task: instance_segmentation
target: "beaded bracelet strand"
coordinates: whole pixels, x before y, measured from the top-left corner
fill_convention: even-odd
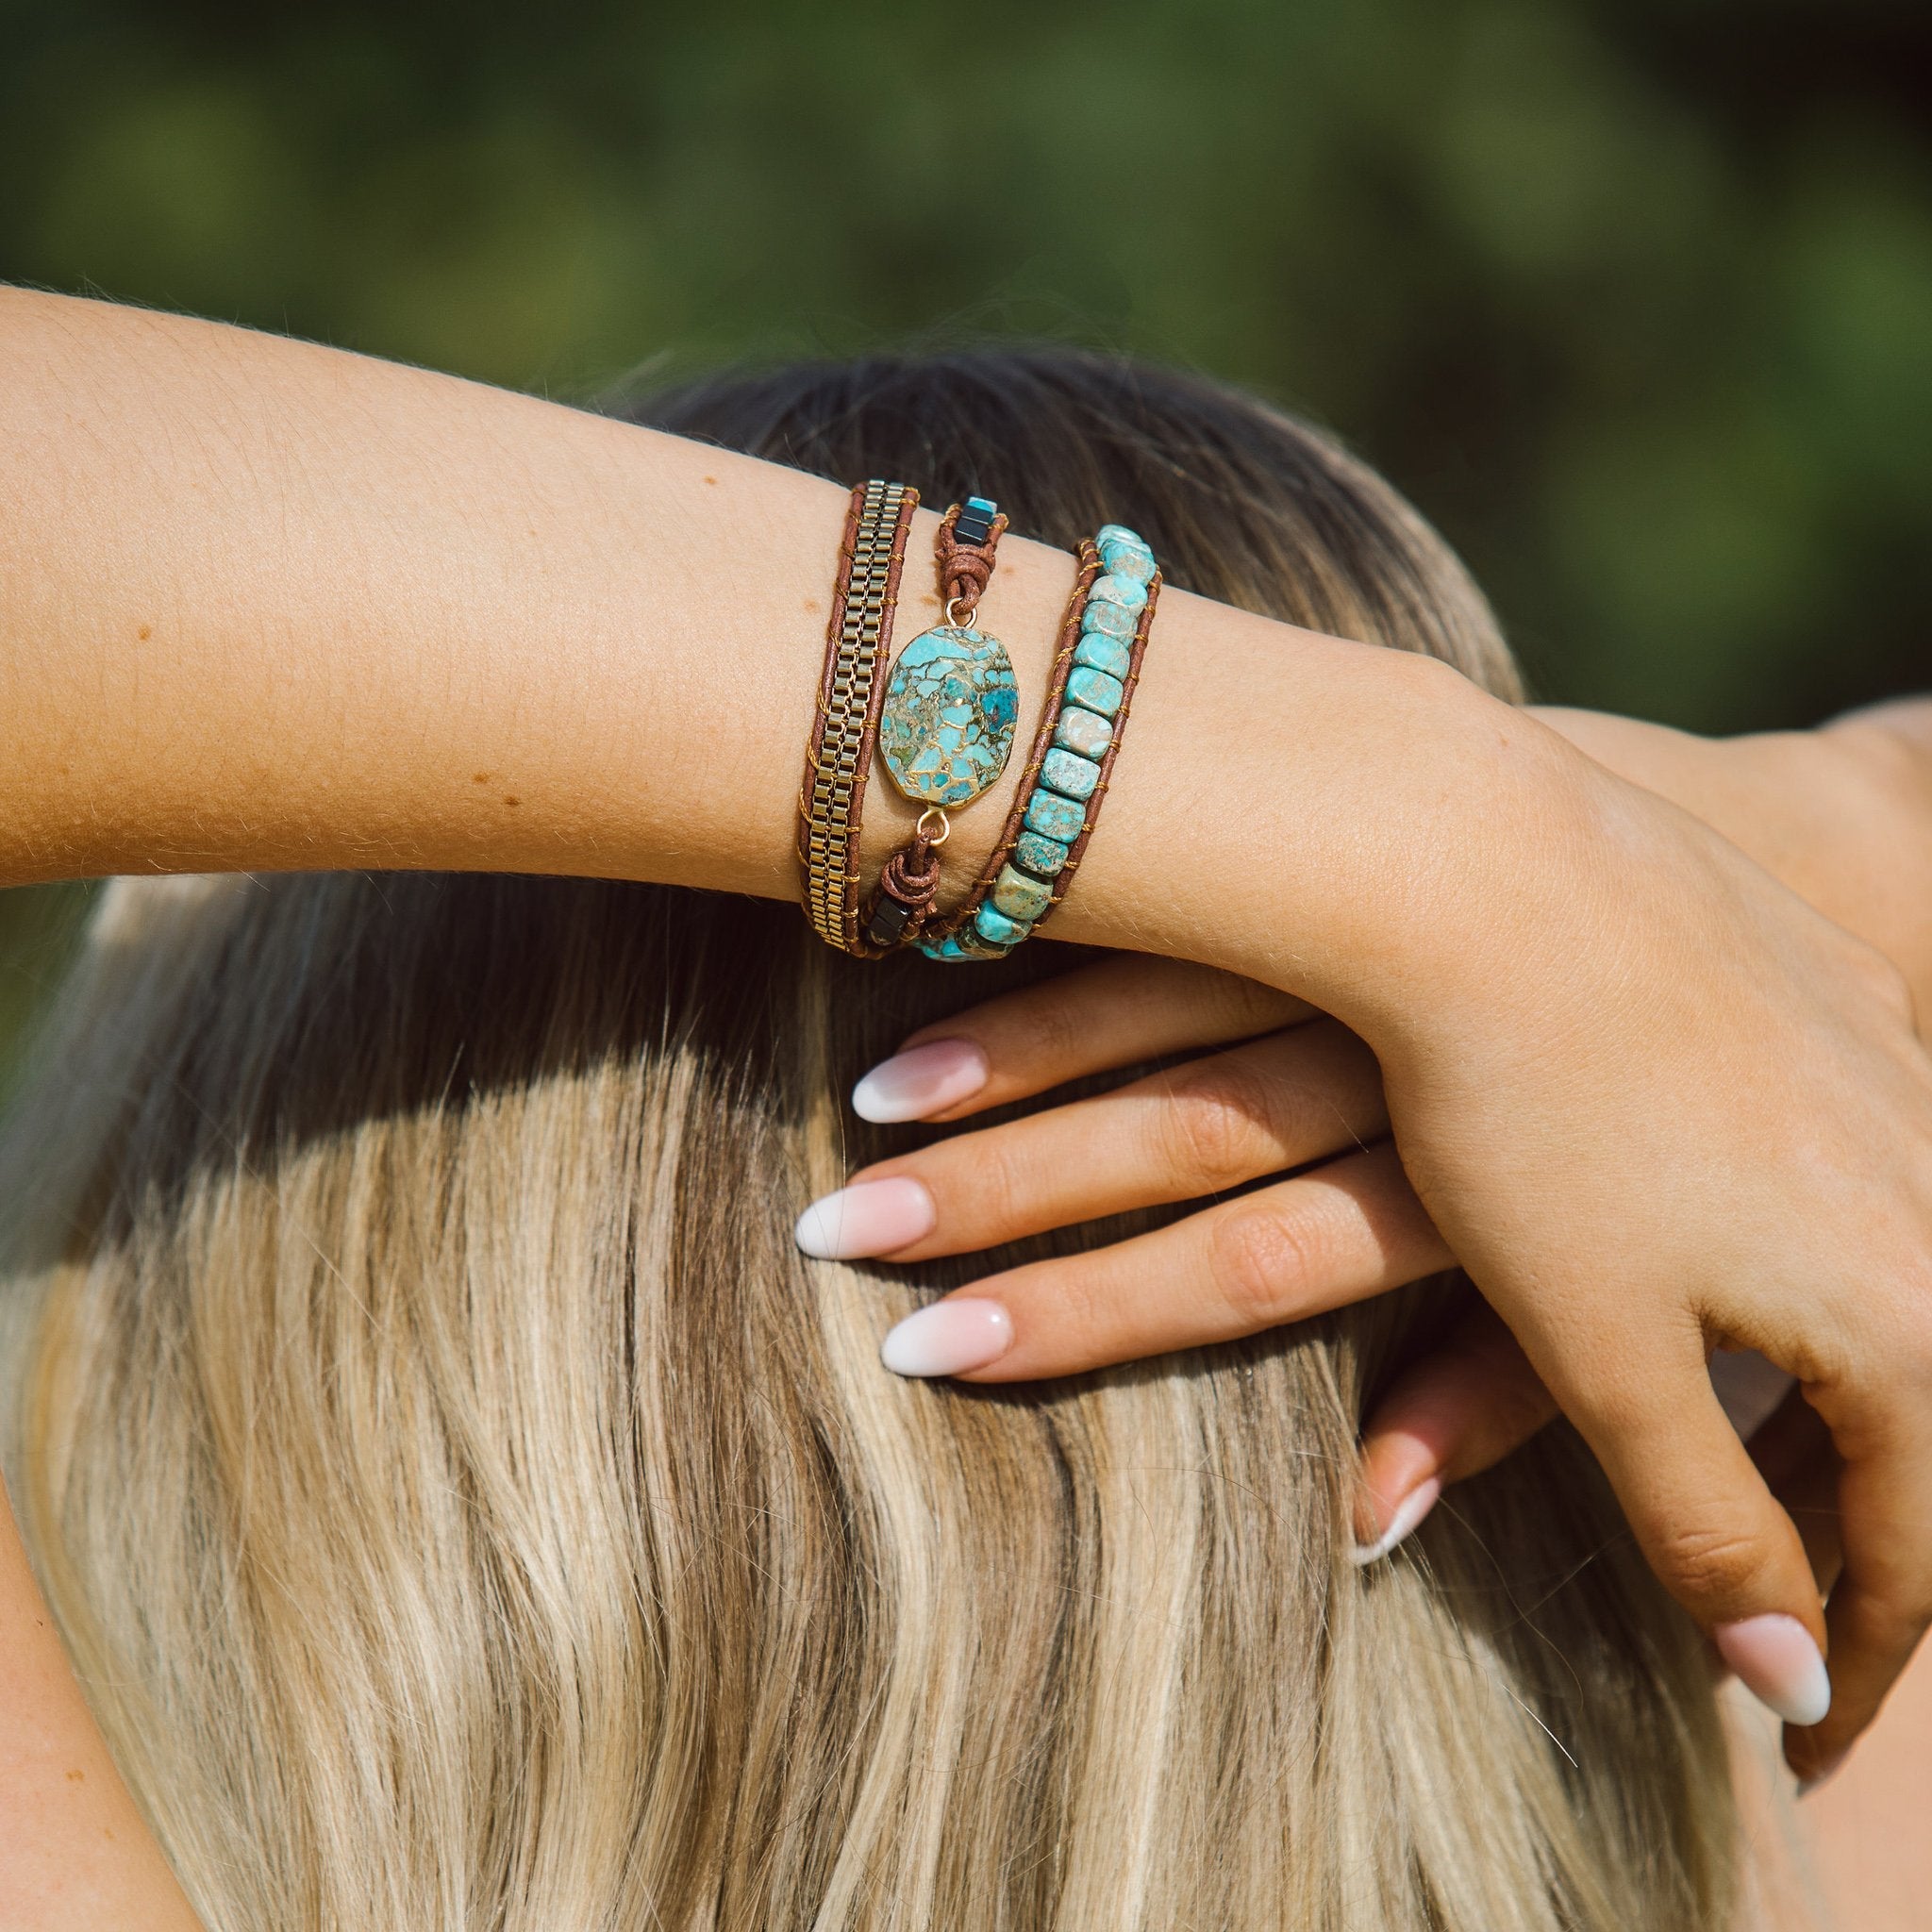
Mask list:
[[[1078,639],[1064,671],[1057,658],[1055,680],[1035,757],[1023,776],[1021,793],[1001,843],[962,915],[922,946],[928,958],[948,960],[1000,958],[1029,936],[1064,898],[1094,829],[1141,672],[1162,578],[1150,549],[1135,532],[1108,524],[1084,550],[1075,596],[1090,583],[1080,606]],[[1089,575],[1090,550],[1105,574]]]
[[[815,930],[829,943],[848,953],[860,953],[858,862],[861,811],[886,681],[878,673],[890,646],[902,565],[918,492],[907,486],[874,480],[855,486],[846,520],[826,636],[826,651],[800,791],[797,850],[803,874],[805,910]]]

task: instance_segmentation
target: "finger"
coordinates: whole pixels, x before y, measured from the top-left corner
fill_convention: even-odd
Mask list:
[[[1768,1421],[1748,1439],[1749,1452],[1780,1505],[1797,1526],[1821,1596],[1829,1593],[1843,1567],[1838,1496],[1843,1465],[1831,1441],[1829,1429],[1795,1386]]]
[[[1424,1521],[1442,1490],[1496,1465],[1560,1414],[1554,1398],[1504,1323],[1487,1304],[1477,1302],[1443,1342],[1400,1374],[1377,1405],[1363,1434],[1361,1494],[1357,1497],[1356,1561],[1365,1564],[1386,1555]],[[1775,1498],[1796,1524],[1821,1594],[1829,1588],[1840,1565],[1836,1491],[1840,1466],[1824,1424],[1794,1387],[1771,1419],[1749,1439],[1749,1451]]]
[[[1386,1143],[1129,1241],[990,1276],[908,1318],[888,1337],[883,1358],[897,1373],[1001,1382],[1060,1375],[1251,1334],[1418,1279],[1450,1265],[1448,1252],[1408,1185],[1391,1146]]]
[[[1147,1076],[1107,1093],[948,1140],[864,1170],[841,1190],[807,1210],[803,1235],[809,1253],[834,1242],[837,1258],[883,1255],[901,1261],[980,1250],[1032,1234],[1143,1207],[1206,1197],[1381,1138],[1388,1126],[1378,1065],[1363,1042],[1336,1022],[1323,1020]]]
[[[1833,1699],[1823,1723],[1786,1734],[1787,1760],[1810,1783],[1833,1770],[1874,1716],[1932,1621],[1932,1407],[1922,1391],[1861,1428],[1857,1454],[1847,1456],[1838,1492],[1844,1568],[1825,1613],[1831,1646]]]
[[[1545,1376],[1603,1465],[1654,1573],[1712,1639],[1724,1661],[1758,1698],[1790,1724],[1813,1724],[1823,1716],[1832,1692],[1824,1659],[1824,1618],[1802,1541],[1732,1426],[1711,1385],[1701,1334],[1693,1326],[1666,1353],[1657,1341],[1611,1335],[1582,1354],[1601,1370],[1599,1385],[1583,1391]]]
[[[1507,1326],[1488,1305],[1477,1301],[1441,1344],[1401,1373],[1376,1406],[1364,1431],[1354,1560],[1364,1565],[1386,1556],[1420,1524],[1445,1487],[1491,1468],[1543,1428],[1558,1412],[1554,1399]]]
[[[1270,988],[1211,968],[1149,956],[1120,954],[1002,996],[913,1033],[895,1055],[864,1075],[855,1087],[852,1103],[861,1118],[876,1122],[958,1118],[1031,1096],[1073,1079],[1253,1037],[1306,1020],[1312,1010],[1306,1003]]]

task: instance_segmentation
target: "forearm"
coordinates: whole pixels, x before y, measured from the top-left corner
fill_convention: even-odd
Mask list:
[[[794,796],[844,492],[799,473],[454,378],[204,323],[18,291],[0,291],[0,883],[139,870],[437,867],[613,874],[789,897]],[[1444,876],[1482,849],[1439,833],[1540,797],[1551,737],[1430,664],[1307,634],[1169,591],[1105,824],[1054,932],[1181,954],[1274,979],[1366,1022],[1402,934],[1469,901]],[[1737,741],[1687,774],[1681,735],[1581,713],[1542,714],[1597,759],[1696,810],[1823,908],[1888,950],[1932,1002],[1932,705],[1864,712],[1819,733]],[[1063,555],[1009,537],[983,610],[1037,692],[1073,565]],[[1017,773],[956,822],[955,875],[967,877],[1004,817]],[[874,868],[910,824],[908,805],[879,782],[867,798],[864,864]],[[935,518],[922,511],[908,561],[901,637],[938,610],[924,565]]]
[[[276,338],[92,304],[9,292],[0,298],[3,352],[0,637],[8,756],[0,763],[0,881],[145,870],[475,867],[630,874],[772,892],[784,875],[788,736],[802,744],[814,601],[822,616],[841,506],[833,487],[521,396]]]
[[[441,867],[621,875],[787,897],[794,891],[793,806],[845,493],[787,469],[445,376],[192,321],[12,291],[0,299],[7,385],[0,392],[0,673],[8,754],[0,763],[0,882],[137,870]],[[1357,942],[1370,846],[1472,782],[1458,745],[1467,688],[1439,668],[1308,634],[1168,591],[1102,835],[1056,928],[1066,937],[1156,947],[1256,972],[1291,929],[1316,995]],[[1024,691],[1039,692],[1073,565],[1065,556],[1009,537],[982,612],[1012,651]],[[966,876],[1002,821],[1016,774],[956,822],[955,876]],[[901,638],[938,611],[927,566],[934,518],[922,511],[907,572]],[[866,801],[868,867],[907,831],[911,810],[880,781]]]

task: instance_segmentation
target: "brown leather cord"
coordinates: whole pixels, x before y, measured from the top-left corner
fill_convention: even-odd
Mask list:
[[[941,601],[947,610],[946,622],[969,625],[993,571],[998,542],[1009,521],[1004,512],[995,516],[985,542],[979,545],[961,544],[954,540],[962,507],[957,503],[947,509],[937,535],[935,547]]]
[[[928,839],[920,834],[909,845],[891,855],[886,864],[880,884],[882,891],[903,903],[916,905],[930,899],[938,882],[940,863],[938,847]]]
[[[1147,583],[1147,599],[1141,612],[1123,685],[1123,697],[1114,716],[1111,739],[1099,763],[1100,777],[1087,802],[1082,830],[1069,848],[1069,857],[1055,879],[1052,898],[1031,926],[1035,932],[1065,897],[1092,834],[1123,740],[1132,700],[1138,686],[1162,578],[1158,568]]]
[[[860,921],[854,924],[852,950],[871,958],[921,940],[941,880],[939,843],[921,830],[889,858]],[[995,566],[997,544],[1009,521],[1003,512],[995,515],[984,544],[962,544],[954,540],[963,505],[957,503],[948,508],[935,537],[935,557],[940,591],[944,604],[943,623],[969,626]],[[871,719],[863,754],[869,766],[877,723],[876,714]],[[884,679],[880,679],[878,696],[882,703]]]
[[[853,575],[868,494],[879,486],[862,482],[854,487],[844,527],[826,633],[826,649],[801,786],[796,850],[807,879],[806,910],[822,936],[851,953],[864,953],[859,935],[858,858],[862,809],[887,679],[885,675],[906,549],[919,496],[915,489],[902,489],[891,526],[886,574],[879,591],[874,635],[866,640],[862,621],[856,658],[845,635]],[[813,794],[824,771],[826,731],[839,696],[841,669],[848,678],[858,674],[867,687],[862,724],[842,790],[828,808],[841,814],[844,843],[837,920],[821,923],[812,907],[811,857],[815,832],[823,838],[825,829],[814,808]]]
[[[962,905],[921,936],[925,943],[941,943],[956,935],[974,920],[1024,831],[1024,814],[1053,744],[1081,633],[1080,627],[1089,593],[1101,570],[1097,549],[1090,540],[1080,545],[1075,580],[1064,610],[1041,722],[1003,832]]]

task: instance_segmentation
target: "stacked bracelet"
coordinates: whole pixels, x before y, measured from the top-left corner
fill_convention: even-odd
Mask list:
[[[922,942],[927,957],[946,960],[999,958],[1024,941],[1063,899],[1090,840],[1120,745],[1144,654],[1161,579],[1151,550],[1136,532],[1109,524],[1082,553],[1082,564],[1061,639],[1042,724],[1005,833],[965,909]]]
[[[858,861],[860,817],[885,685],[878,669],[888,653],[905,547],[919,492],[905,486],[874,480],[855,487],[846,522],[826,638],[826,651],[799,801],[798,854],[804,876],[804,908],[814,928],[828,943],[853,954],[865,951],[858,931]]]
[[[1084,546],[1061,628],[1041,724],[1002,838],[962,908],[941,923],[931,918],[951,808],[969,803],[997,781],[1011,756],[1018,690],[1006,647],[972,623],[1007,522],[991,501],[974,496],[946,512],[935,546],[945,621],[914,638],[884,676],[908,533],[918,494],[907,487],[874,480],[853,490],[827,635],[826,655],[799,804],[799,850],[808,916],[822,938],[850,954],[873,958],[907,942],[941,960],[998,958],[1025,939],[1065,896],[1093,830],[1139,677],[1161,579],[1151,550],[1134,531],[1109,524]],[[863,794],[876,746],[897,789],[924,807],[911,841],[890,858],[861,916],[857,874]]]

